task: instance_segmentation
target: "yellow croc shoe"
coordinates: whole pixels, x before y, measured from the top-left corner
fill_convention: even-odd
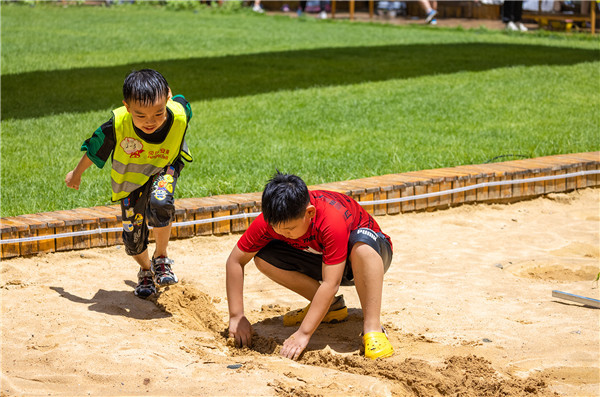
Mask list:
[[[365,351],[365,357],[374,360],[380,358],[384,358],[392,356],[394,352],[393,348],[386,335],[385,330],[382,329],[383,332],[370,332],[364,335],[363,334],[363,339]]]
[[[348,311],[343,298],[343,294],[336,297],[330,307],[329,310],[321,322],[324,323],[334,323],[344,321],[348,316]],[[300,324],[305,317],[310,307],[310,304],[304,308],[288,312],[283,317],[283,326],[294,326]]]

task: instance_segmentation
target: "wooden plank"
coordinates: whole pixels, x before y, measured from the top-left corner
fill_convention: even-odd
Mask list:
[[[78,208],[69,211],[81,220],[81,225],[73,225],[73,231],[86,231],[97,230],[100,226],[98,215],[91,215],[86,209]],[[91,248],[95,244],[99,244],[102,242],[98,238],[98,234],[88,234],[90,235],[75,236],[73,240],[75,249],[86,249]]]
[[[464,203],[465,201],[465,192],[458,192],[452,194],[450,200],[450,204],[454,206],[455,205],[459,205]],[[464,179],[458,179],[452,182],[452,189],[456,189],[464,187],[465,185],[466,180]]]
[[[409,175],[405,173],[403,174],[395,174],[395,178],[394,179],[395,183],[400,183],[408,185],[414,185],[431,183],[431,178],[423,176]]]
[[[23,219],[19,219],[18,217],[11,217],[10,221],[12,225],[16,227],[18,234],[17,238],[23,238],[32,237],[36,236],[36,232],[31,229],[27,221]],[[31,242],[20,242],[19,246],[20,256],[26,256],[36,254],[38,250],[38,244],[36,240]]]
[[[386,212],[388,215],[392,215],[399,214],[400,212],[400,206],[401,208],[400,202],[395,202],[397,203],[388,203],[386,207]],[[387,199],[401,198],[400,197],[400,190],[392,190],[388,192],[387,193]]]
[[[210,198],[216,201],[219,206],[219,210],[217,212],[213,212],[213,217],[229,216],[234,214],[239,213],[240,209],[238,203],[231,199],[230,195],[219,195],[215,196],[211,196]],[[233,232],[233,226],[236,220],[228,220],[226,221],[220,221],[213,224],[213,234],[227,234]]]
[[[367,192],[360,194],[358,197],[358,202],[365,201],[373,201],[374,199],[374,193],[365,193]],[[372,215],[374,215],[374,205],[361,205],[365,211]]]
[[[23,222],[28,224],[30,229],[33,236],[46,236],[54,234],[54,228],[48,228],[48,222],[44,220],[44,217],[39,216],[35,214],[29,214],[27,215],[20,215],[15,218]],[[30,254],[39,253],[54,252],[55,248],[54,239],[47,239],[43,240],[38,240],[35,246],[35,252],[30,252]],[[32,243],[32,247],[34,246]]]
[[[410,212],[415,210],[415,200],[409,200],[405,201],[401,201],[401,209],[402,213]],[[399,192],[401,192],[401,197],[407,197],[415,195],[414,190],[414,186],[410,185],[412,186],[407,186]]]
[[[26,216],[33,216],[43,224],[43,227],[37,228],[37,236],[48,236],[52,235],[56,233],[56,227],[60,227],[64,225],[63,221],[59,220],[53,216],[53,213],[40,213]],[[38,241],[38,252],[43,253],[56,252],[56,243],[55,238],[49,238],[47,239]]]
[[[481,165],[462,166],[467,171],[472,171],[475,175],[471,179],[471,180],[475,179],[475,184],[490,182],[494,181],[496,177],[503,177],[505,171],[501,169],[503,166],[495,164],[485,164]],[[499,196],[499,192],[496,192],[497,187],[484,186],[477,189],[474,195],[475,197],[475,201],[481,202],[482,201],[486,201],[490,199],[490,189],[492,192],[492,198],[495,198]],[[471,195],[467,194],[469,200],[472,199]],[[467,182],[466,186],[472,185]]]
[[[38,241],[38,253],[48,253],[56,251],[56,247],[55,238],[49,238],[47,239]],[[55,228],[41,228],[37,230],[37,236],[49,236],[55,234]]]
[[[483,171],[479,168],[469,165],[461,165],[463,166],[458,166],[454,168],[459,172],[463,173],[467,178],[468,179],[475,179],[479,177],[489,176],[488,175],[488,174]]]
[[[260,212],[260,209],[257,205],[256,196],[244,195],[226,195],[226,197],[235,202],[237,202],[238,206],[237,210],[233,210],[233,214],[240,214],[256,212]],[[249,226],[250,222],[250,218],[241,218],[232,220],[232,232],[237,233],[245,231]]]
[[[79,208],[75,210],[76,213],[86,217],[90,222],[90,230],[99,228],[103,224],[107,222],[116,218],[114,215],[108,215],[104,212],[98,210],[94,208]],[[95,233],[90,235],[90,248],[101,247],[106,247],[108,239],[106,233]]]
[[[120,228],[120,230],[116,232],[109,232],[102,234],[106,240],[106,246],[112,246],[122,244],[122,217],[121,210],[120,206],[97,206],[91,208],[100,213],[104,215],[99,219],[101,228]]]
[[[418,175],[422,175],[424,177],[428,177],[432,179],[432,182],[450,182],[458,178],[465,178],[469,176],[464,173],[461,173],[451,168],[441,168],[437,169],[427,170],[420,171]]]
[[[373,206],[373,215],[378,216],[385,215],[386,213],[386,205],[384,204],[377,204]],[[378,201],[383,200],[387,198],[387,192],[378,191],[380,192],[373,193],[373,199],[374,201]]]
[[[224,221],[212,222],[213,228],[213,234],[218,235],[227,234],[231,232],[231,222],[228,220]],[[213,211],[212,215],[214,219],[215,218],[231,215],[231,210],[221,210],[217,211]]]
[[[554,183],[555,187],[555,192],[562,192],[566,191],[566,179],[564,178],[559,178],[561,179],[556,179]],[[555,171],[555,175],[562,175],[566,174],[566,170],[562,170],[558,171]]]
[[[179,226],[172,228],[175,229],[173,235],[177,238],[186,238],[194,236],[195,232],[194,225],[187,225],[183,226]],[[178,214],[176,211],[175,218],[175,222],[185,222],[194,220],[194,213],[186,211],[182,209]]]
[[[14,239],[18,238],[18,234],[17,227],[12,225],[11,219],[4,218],[0,219],[1,230],[0,239],[5,240],[10,239]],[[12,243],[8,244],[1,244],[1,259],[16,257],[20,255],[20,250],[19,243]]]
[[[115,232],[109,232],[106,234],[107,240],[107,246],[111,246],[123,244],[122,235],[123,231],[122,230],[122,220],[117,220],[113,222],[108,222],[104,223],[102,227],[111,228],[119,228],[119,230]]]
[[[545,182],[547,181],[539,181],[534,183],[534,193],[536,196],[539,195],[543,195],[545,192]],[[535,177],[543,177],[550,176],[551,171],[547,170],[541,172]]]
[[[440,205],[440,196],[434,196],[432,197],[428,197],[427,200],[427,208],[428,210],[432,210],[437,209]],[[440,191],[440,181],[436,182],[432,182],[434,183],[427,185],[427,193],[439,193]]]
[[[586,186],[589,187],[593,187],[598,186],[598,178],[600,174],[588,174],[587,177]],[[599,169],[600,168],[598,165],[589,163],[586,167],[585,166],[586,171],[595,171]]]
[[[564,156],[572,156],[586,161],[590,161],[596,163],[600,163],[600,151],[595,151],[597,152],[590,152],[574,153],[566,155]]]
[[[389,186],[394,190],[399,190],[403,189],[406,185],[404,182],[399,180],[399,175],[402,175],[400,174],[387,174],[382,176],[381,175],[381,180],[385,181],[384,184],[385,186]]]
[[[381,187],[379,192],[374,193],[374,200],[387,200],[389,195],[393,190],[392,186],[387,185],[382,187]],[[374,213],[376,216],[387,215],[387,210],[388,204],[376,204],[374,208]]]
[[[559,166],[564,169],[564,166],[579,165],[583,162],[576,159],[559,156],[549,156],[542,159],[536,159],[537,162],[546,166],[551,166],[549,163],[553,164],[553,166]],[[531,160],[515,160],[510,163],[516,164],[514,165],[528,167],[533,170],[535,170],[531,166]]]
[[[83,220],[72,211],[68,210],[54,211],[55,216],[65,222],[65,228],[59,233],[65,233],[86,230],[86,225],[83,224]],[[68,237],[56,242],[57,251],[66,250],[89,248],[90,244],[90,237],[85,235],[81,236]]]
[[[556,191],[556,180],[546,180],[548,181],[544,181],[544,192],[545,194],[552,193]],[[549,176],[555,176],[557,171],[554,170],[549,172],[548,173]]]
[[[522,188],[522,193],[523,197],[530,197],[535,196],[535,182],[524,182]],[[523,179],[530,179],[538,176],[538,170],[536,170],[531,173],[527,175],[525,175]]]
[[[577,187],[577,178],[571,177],[569,177],[565,179],[566,188],[565,186],[565,191],[571,191],[576,189]],[[570,167],[565,169],[566,173],[571,173],[576,172],[576,167]]]
[[[488,191],[488,200],[496,200],[500,199],[501,186],[489,186]],[[489,182],[496,182],[504,180],[504,175],[499,175],[497,176],[491,177],[489,178]]]
[[[387,197],[387,193],[393,190],[393,184],[389,183],[385,178],[377,177],[372,177],[361,180],[365,182],[361,185],[364,186],[367,193],[373,193],[373,201],[381,200],[385,200]],[[375,204],[373,207],[373,214],[377,216],[380,215],[385,215],[387,212],[387,204]]]
[[[477,201],[477,189],[473,189],[465,191],[465,203],[472,203]],[[464,186],[465,187],[474,186],[477,182],[477,178],[473,177],[466,180]]]
[[[194,231],[196,236],[204,236],[212,234],[212,223],[202,223],[194,225]],[[200,220],[212,218],[212,211],[210,212],[198,212],[194,213],[194,220]]]
[[[500,188],[500,199],[508,199],[512,198],[512,186],[509,184],[505,185],[501,185]],[[516,177],[515,176],[507,174],[506,174],[500,179],[503,181],[509,181]]]
[[[193,214],[194,220],[208,219],[213,217],[213,211],[218,211],[220,207],[219,203],[213,199],[207,198],[191,198],[187,199],[192,209],[191,211]],[[211,235],[213,232],[213,227],[212,223],[203,223],[194,225],[194,233],[196,236],[203,235]]]
[[[428,181],[432,183],[438,183],[442,182],[445,178],[445,176],[440,174],[439,172],[435,172],[435,170],[423,170],[421,171],[413,171],[405,173],[403,174],[407,176],[421,178],[425,181]]]
[[[487,201],[488,199],[489,188],[488,186],[484,186],[476,189],[476,200],[479,202]],[[477,178],[476,184],[481,184],[490,181],[491,177],[480,177],[482,178]]]
[[[418,210],[423,210],[427,208],[428,202],[427,198],[423,198],[421,199],[415,199],[415,210],[420,211]],[[426,194],[427,192],[427,185],[417,185],[415,186],[414,187],[414,195],[419,195]]]
[[[583,175],[576,177],[576,187],[577,189],[581,189],[587,187],[587,177]],[[580,166],[575,169],[575,172],[581,172],[585,169],[584,166]]]
[[[367,188],[364,186],[356,182],[350,181],[341,181],[337,183],[342,187],[348,191],[350,196],[355,198],[358,202],[360,196],[366,192]]]
[[[248,222],[247,218],[240,218],[238,219],[232,219],[231,224],[231,232],[233,233],[237,233],[242,232],[246,230],[248,226]],[[243,208],[240,205],[236,210],[232,210],[231,214],[234,215],[239,215],[247,213],[247,209]]]
[[[445,194],[441,196],[440,195],[439,207],[437,208],[441,209],[445,209],[450,207],[451,201],[451,194]],[[440,183],[440,191],[445,192],[443,191],[448,191],[452,189],[452,184],[453,180],[457,180],[458,179],[454,179],[452,180],[444,180],[444,181]]]
[[[31,242],[20,242],[20,256],[26,256],[33,255],[38,253],[38,241],[33,241]],[[18,233],[18,238],[24,238],[33,237],[37,236],[37,230],[28,229]]]
[[[573,294],[556,290],[552,290],[552,296],[557,298],[575,302],[583,304],[591,307],[600,308],[600,300]]]
[[[337,192],[351,196],[351,191],[346,188],[339,183],[335,182],[336,183],[328,183],[308,186],[309,191],[318,190],[325,190]]]
[[[370,193],[375,193],[379,191],[381,187],[379,182],[374,178],[367,178],[361,179],[350,180],[343,182],[348,184],[357,187],[352,189],[352,194],[362,194],[363,192]]]
[[[185,222],[193,220],[193,209],[191,205],[187,199],[180,199],[174,201],[175,212],[172,223]],[[171,233],[171,237],[178,238],[185,238],[189,237],[194,236],[194,225],[178,226],[172,225]]]

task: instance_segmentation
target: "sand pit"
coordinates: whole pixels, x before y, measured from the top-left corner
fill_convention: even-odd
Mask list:
[[[600,395],[600,310],[551,297],[552,289],[600,299],[600,291],[592,282],[600,270],[600,192],[596,188],[506,205],[473,205],[442,211],[378,217],[378,222],[395,243],[394,259],[384,282],[383,320],[397,353],[392,358],[374,363],[360,356],[361,309],[353,287],[341,287],[351,316],[344,323],[320,326],[298,363],[278,356],[282,341],[296,329],[282,327],[281,317],[288,309],[304,306],[306,301],[265,278],[250,264],[246,271],[246,312],[256,331],[253,349],[235,349],[224,336],[227,318],[224,261],[239,235],[171,241],[170,249],[181,284],[163,290],[157,298],[146,302],[135,297],[132,291],[136,269],[121,247],[59,253],[1,261],[0,295],[2,299],[2,395],[276,395],[280,396],[459,395],[463,396]]]

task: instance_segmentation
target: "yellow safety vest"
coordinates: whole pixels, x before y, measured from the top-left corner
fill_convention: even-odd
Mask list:
[[[187,119],[184,107],[175,101],[169,100],[166,105],[174,116],[171,128],[163,142],[157,144],[144,141],[134,130],[131,114],[127,110],[124,106],[113,110],[116,141],[113,157],[111,174],[112,190],[112,200],[117,201],[129,196],[129,194],[143,185],[154,175],[168,165],[172,164],[180,154],[187,125]]]

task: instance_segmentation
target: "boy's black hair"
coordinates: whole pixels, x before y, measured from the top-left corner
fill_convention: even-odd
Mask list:
[[[300,177],[290,174],[284,174],[277,170],[277,172],[270,180],[263,191],[262,196],[262,210],[263,216],[266,222],[271,225],[278,225],[284,222],[300,218],[304,213],[307,206],[310,202],[308,189],[305,183]]]
[[[155,104],[157,100],[168,97],[169,87],[165,78],[157,71],[150,69],[142,69],[138,71],[134,70],[125,78],[123,86],[123,98],[128,104],[132,101],[135,101],[145,106],[149,106]]]

